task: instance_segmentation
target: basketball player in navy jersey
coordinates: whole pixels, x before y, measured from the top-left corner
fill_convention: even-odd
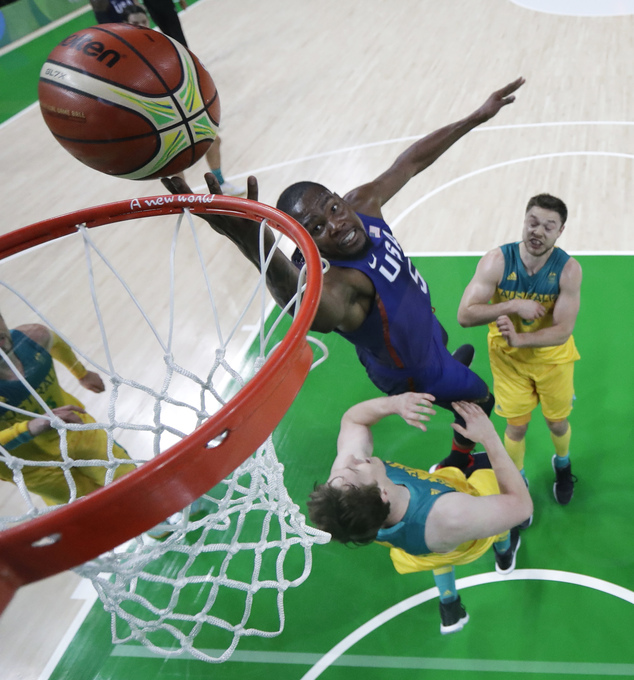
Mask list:
[[[428,167],[469,131],[494,117],[501,109],[515,100],[514,93],[525,81],[519,78],[490,95],[482,106],[465,118],[439,129],[416,142],[401,154],[388,169],[374,180],[351,191],[342,198],[321,185],[310,182],[295,183],[281,194],[277,207],[293,217],[311,234],[321,254],[332,265],[325,275],[321,300],[312,329],[321,332],[335,331],[354,344],[360,359],[373,383],[388,395],[411,391],[433,394],[437,405],[452,410],[452,401],[474,401],[490,415],[494,401],[485,382],[446,350],[447,336],[433,312],[429,290],[424,279],[405,255],[383,219],[381,209],[408,181]],[[210,215],[207,220],[215,230],[230,238],[250,261],[259,267],[258,228],[256,224]],[[268,269],[267,284],[276,301],[283,307],[296,291],[299,262],[293,263],[278,250]],[[466,468],[470,463],[474,443],[455,431],[451,453],[439,465]],[[177,178],[162,180],[172,193],[186,193],[190,191],[186,184]],[[257,200],[256,178],[250,177],[248,198]],[[216,181],[206,175],[211,193],[219,193]],[[455,410],[456,422],[465,424]]]

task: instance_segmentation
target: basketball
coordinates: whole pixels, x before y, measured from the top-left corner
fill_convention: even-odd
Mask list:
[[[41,69],[38,90],[39,103],[44,120],[55,137],[66,150],[85,165],[109,175],[135,180],[159,178],[183,171],[202,157],[216,137],[220,118],[220,104],[217,91],[211,76],[196,57],[186,48],[157,31],[121,23],[97,25],[70,35],[54,48]]]

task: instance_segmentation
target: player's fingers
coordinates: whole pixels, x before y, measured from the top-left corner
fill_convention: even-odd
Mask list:
[[[211,172],[209,172],[204,175],[210,194],[218,194],[223,195],[217,177]]]
[[[258,199],[258,184],[257,180],[255,176],[249,176],[247,180],[247,199],[257,201]]]
[[[506,97],[517,90],[524,84],[525,80],[522,76],[518,78],[497,91],[497,94],[501,97]],[[512,99],[509,96],[510,101],[514,100],[514,96]]]
[[[406,422],[410,425],[417,428],[422,430],[423,431],[427,431],[427,429],[423,422],[419,421],[421,420],[416,418],[412,418],[410,419],[406,419]]]
[[[458,433],[468,438],[467,434],[467,430],[463,427],[456,423],[450,423],[451,427]]]
[[[160,180],[164,187],[171,193],[177,193],[174,189],[173,184],[171,178],[169,178],[165,177]]]

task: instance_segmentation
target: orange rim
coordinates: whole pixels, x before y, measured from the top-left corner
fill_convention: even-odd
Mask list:
[[[271,207],[251,200],[215,195],[190,195],[148,197],[106,204],[49,219],[0,236],[0,259],[77,231],[79,224],[89,228],[137,218],[180,213],[186,208],[197,214],[218,214],[247,218],[257,221],[268,220],[271,225],[295,242],[304,255],[307,266],[306,287],[299,310],[282,342],[276,347],[260,370],[230,401],[187,437],[120,479],[68,505],[0,533],[0,612],[6,606],[18,587],[77,566],[146,531],[189,504],[227,476],[258,448],[278,424],[301,388],[312,363],[312,352],[306,337],[316,313],[322,289],[322,271],[319,253],[311,237],[294,219]],[[222,436],[222,441],[211,449],[207,443]]]

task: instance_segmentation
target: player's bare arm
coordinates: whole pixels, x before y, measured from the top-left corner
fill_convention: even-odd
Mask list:
[[[311,330],[327,333],[337,329],[349,333],[359,327],[366,317],[374,295],[374,289],[369,279],[355,270],[332,267],[325,275],[320,303]],[[218,233],[226,237],[234,243],[248,260],[260,270],[259,224],[251,220],[229,216],[215,215],[198,215]],[[266,276],[268,289],[278,305],[285,307],[291,298],[296,294],[299,280],[299,271],[281,250],[277,249],[269,263]],[[163,185],[173,194],[189,194],[193,191],[181,177],[162,178]],[[221,190],[214,173],[206,173],[205,178],[211,194],[222,194]],[[258,201],[257,179],[251,175],[248,179],[248,199]],[[264,253],[268,255],[276,239],[271,230],[267,229],[265,236]]]
[[[423,171],[433,163],[461,138],[474,128],[491,119],[504,107],[515,101],[514,93],[525,83],[524,78],[519,78],[490,95],[482,106],[463,119],[439,129],[420,139],[399,155],[391,167],[374,180],[351,191],[344,198],[356,211],[370,216],[382,218],[381,208],[416,175]]]
[[[504,256],[500,248],[496,248],[484,255],[478,264],[473,278],[464,291],[458,310],[458,321],[462,327],[470,327],[488,324],[496,320],[500,317],[516,314],[527,320],[532,320],[542,317],[546,310],[541,304],[533,300],[517,298],[494,304],[489,303],[503,275],[504,269]]]
[[[43,347],[48,351],[50,351],[53,341],[53,334],[47,327],[41,324],[22,324],[24,325],[17,326],[16,329]]]
[[[553,324],[549,327],[527,333],[517,333],[511,320],[506,316],[501,316],[496,320],[498,328],[510,347],[546,347],[562,345],[567,341],[573,332],[580,305],[580,292],[582,276],[582,268],[574,258],[570,258],[566,263],[563,269],[560,280],[560,292],[553,310]]]
[[[335,467],[350,454],[370,456],[373,450],[371,427],[382,419],[392,415],[399,415],[408,424],[426,432],[425,424],[435,412],[433,405],[435,399],[431,394],[409,392],[393,396],[379,397],[356,404],[346,411],[342,417],[337,444],[337,456],[333,465]]]
[[[426,533],[426,539],[430,548],[436,552],[449,552],[465,541],[497,535],[517,525],[530,516],[533,510],[532,500],[521,475],[507,453],[491,422],[479,406],[466,402],[457,402],[453,405],[466,422],[465,428],[453,423],[454,429],[469,438],[482,444],[487,453],[498,482],[500,494],[491,496],[475,497],[461,493],[447,494],[436,501],[429,515]]]

